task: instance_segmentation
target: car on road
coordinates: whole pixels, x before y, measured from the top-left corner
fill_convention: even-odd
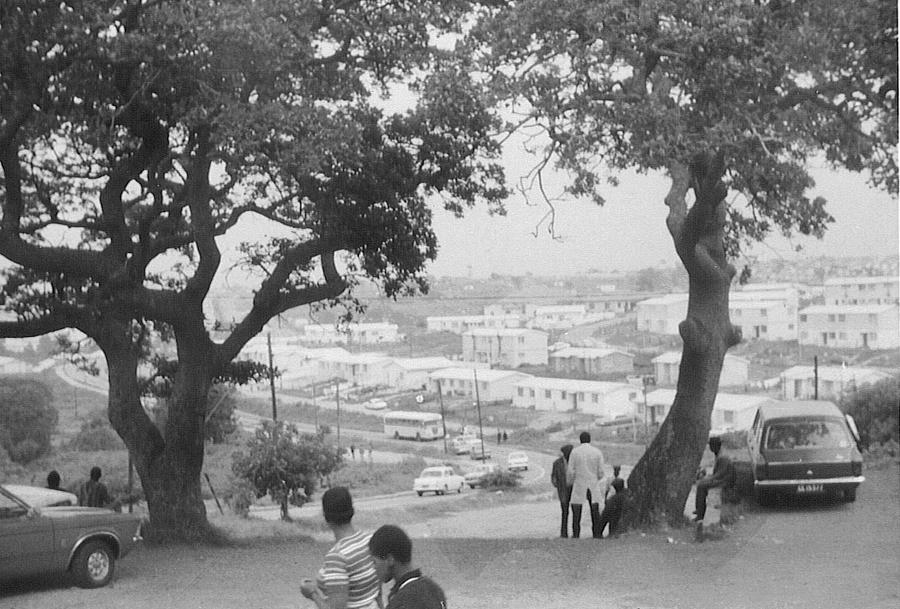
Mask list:
[[[420,497],[426,492],[433,492],[437,495],[442,495],[452,491],[461,492],[465,482],[463,476],[457,474],[452,466],[432,466],[424,469],[414,481],[413,485],[413,489]]]
[[[479,439],[478,443],[472,443],[469,453],[472,460],[484,460],[491,459],[491,453],[490,449],[486,443],[482,443]]]
[[[105,509],[73,506],[35,507],[0,485],[0,581],[45,574],[69,573],[80,587],[91,588],[106,586],[113,577],[117,560],[129,553],[141,539],[142,521],[139,516]]]
[[[476,464],[473,469],[467,472],[464,476],[465,483],[469,485],[469,487],[473,489],[479,486],[482,486],[484,477],[500,470],[499,465],[495,463],[489,463],[485,462]]]
[[[762,505],[772,504],[782,495],[808,495],[835,494],[849,502],[855,501],[858,487],[865,479],[862,474],[863,458],[858,446],[859,436],[852,418],[843,414],[834,403],[823,401],[797,401],[761,405],[747,435],[751,469],[757,501]]]
[[[74,506],[78,505],[78,496],[71,492],[59,489],[51,489],[42,487],[16,484],[2,484],[3,488],[21,499],[31,506],[37,508],[44,507],[65,506],[67,505]]]
[[[363,404],[364,408],[368,410],[384,410],[388,408],[388,404],[385,400],[377,398],[372,398]]]
[[[529,459],[526,453],[521,451],[512,451],[507,458],[507,469],[510,471],[528,471]]]
[[[480,439],[473,435],[461,435],[453,437],[450,441],[450,447],[453,452],[458,455],[470,453],[471,447],[477,444],[480,446]]]

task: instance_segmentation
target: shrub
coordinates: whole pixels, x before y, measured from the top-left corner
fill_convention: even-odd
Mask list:
[[[224,498],[226,503],[235,514],[245,518],[249,516],[249,509],[252,505],[256,496],[256,490],[252,483],[248,480],[243,478],[239,478],[232,481],[232,485],[226,493]]]
[[[77,451],[96,451],[121,449],[125,445],[103,415],[96,415],[83,422],[79,431],[69,444],[69,449]]]
[[[558,421],[546,427],[545,432],[549,434],[558,432],[563,431],[564,426],[561,421]]]
[[[8,454],[10,459],[19,463],[27,463],[50,452],[51,436],[58,422],[58,413],[52,405],[52,391],[42,383],[26,379],[2,378],[0,382],[0,445]]]
[[[518,488],[521,483],[521,476],[516,472],[512,472],[504,470],[498,470],[489,473],[482,477],[482,487],[488,489],[507,489]]]
[[[221,384],[215,386],[210,390],[207,400],[207,419],[205,423],[204,431],[205,439],[215,444],[225,443],[229,437],[237,430],[237,423],[234,415],[235,401],[228,388]]]
[[[860,387],[854,391],[845,394],[840,404],[842,410],[853,417],[858,427],[861,447],[866,448],[873,444],[881,444],[892,441],[897,443],[900,438],[900,415],[898,408],[900,401],[900,376]]]

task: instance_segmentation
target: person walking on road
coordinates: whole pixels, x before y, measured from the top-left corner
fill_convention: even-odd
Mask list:
[[[551,484],[556,488],[560,505],[561,513],[560,538],[568,538],[568,517],[572,490],[572,486],[568,484],[566,475],[568,460],[573,448],[572,444],[566,444],[560,448],[561,456],[554,461],[551,472]]]
[[[599,449],[591,445],[591,437],[589,432],[584,431],[579,435],[580,445],[572,450],[567,467],[567,482],[572,485],[572,493],[570,501],[573,518],[573,538],[580,537],[582,509],[583,504],[587,501],[591,514],[592,532],[593,538],[600,538],[601,534],[599,527],[600,516],[599,509],[599,499],[601,495],[601,483],[605,476],[603,454]]]
[[[412,543],[408,535],[399,527],[392,525],[384,525],[375,531],[369,542],[369,548],[380,580],[386,583],[394,580],[394,585],[389,593],[386,609],[447,609],[445,594],[438,584],[426,576],[422,575],[421,571],[412,564]]]

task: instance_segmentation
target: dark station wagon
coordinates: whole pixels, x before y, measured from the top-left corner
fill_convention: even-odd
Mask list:
[[[757,501],[763,505],[770,505],[783,495],[805,495],[834,494],[846,501],[855,501],[858,487],[865,479],[862,473],[862,456],[858,446],[858,433],[852,418],[842,413],[833,403],[824,401],[800,401],[766,404],[760,406],[748,435],[748,445]]]

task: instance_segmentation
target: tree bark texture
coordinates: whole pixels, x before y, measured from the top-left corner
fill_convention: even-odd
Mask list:
[[[728,303],[730,284],[736,270],[727,263],[724,249],[725,197],[727,191],[721,179],[724,172],[724,156],[702,153],[695,156],[689,167],[677,164],[670,167],[672,186],[666,200],[669,210],[667,224],[678,254],[689,274],[689,296],[687,317],[679,326],[683,349],[675,399],[657,434],[629,476],[628,485],[631,494],[630,509],[626,517],[632,524],[650,524],[665,521],[672,525],[684,524],[683,511],[709,436],[711,413],[715,402],[722,365],[727,350],[740,341],[740,332],[730,324]],[[685,198],[689,189],[695,192],[695,201],[688,212]]]

